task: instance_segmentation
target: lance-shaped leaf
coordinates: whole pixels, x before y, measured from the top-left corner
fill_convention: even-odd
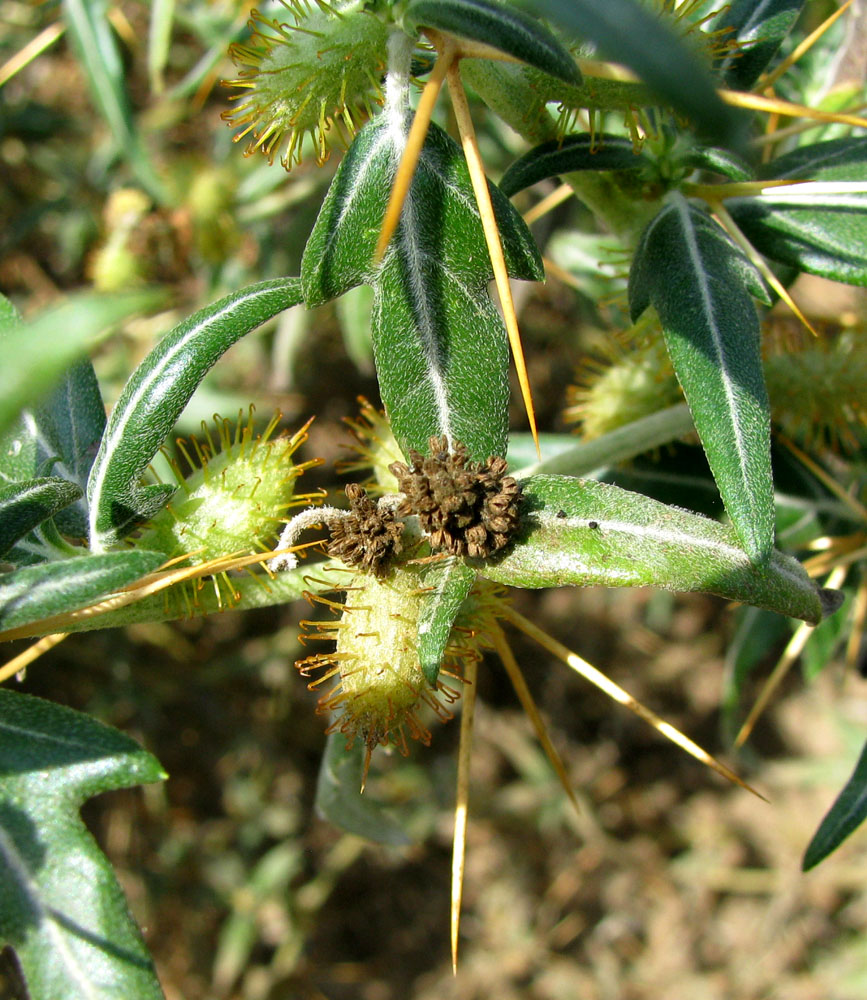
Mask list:
[[[755,197],[728,199],[725,205],[738,225],[757,250],[774,260],[823,277],[863,286],[867,284],[867,138],[860,136],[826,141],[798,148],[764,165],[760,172],[761,177],[806,181],[810,183],[789,187],[770,188]]]
[[[717,60],[714,68],[723,78],[727,87],[736,89],[749,90],[772,60],[780,45],[795,23],[804,4],[804,0],[736,0],[724,7],[712,24],[712,30],[729,46],[729,50]]]
[[[769,189],[757,197],[730,199],[725,204],[736,223],[755,248],[766,256],[783,264],[826,278],[860,286],[867,286],[867,194],[861,182],[857,182],[858,191],[845,190],[841,184],[819,182],[815,185],[802,185],[800,191],[783,188]]]
[[[164,554],[137,550],[129,550],[90,556],[85,555],[35,566],[29,566],[0,576],[0,630],[6,630],[86,606],[107,595],[131,583],[157,568],[165,559]]]
[[[867,816],[867,744],[865,744],[852,774],[821,823],[806,849],[802,862],[802,870],[807,871],[814,867],[840,846],[843,841],[862,824]]]
[[[130,738],[82,714],[27,695],[0,689],[0,944],[13,948],[21,967],[31,1000],[159,1000],[163,997],[151,959],[110,865],[79,816],[80,805],[96,794],[166,778],[158,761]]]
[[[0,486],[0,557],[4,556],[12,546],[38,525],[82,496],[81,488],[60,478],[49,477],[31,480],[27,482]]]
[[[691,119],[701,131],[723,145],[738,144],[741,132],[739,117],[718,97],[711,74],[692,48],[661,20],[658,15],[632,0],[521,0],[521,6],[548,19],[578,41],[594,43],[602,57],[629,67],[661,99]]]
[[[555,140],[541,144],[522,156],[509,167],[501,179],[499,187],[508,197],[541,180],[575,171],[588,170],[619,170],[640,168],[649,162],[643,154],[636,154],[633,142],[621,136],[607,134],[595,135],[583,133],[567,136],[561,141]]]
[[[589,586],[652,586],[666,590],[706,592],[816,623],[840,606],[842,594],[817,588],[797,561],[775,550],[764,567],[751,562],[732,527],[609,484],[549,474],[524,479],[522,509],[526,525],[505,556],[477,565],[482,576],[505,585],[535,588],[566,585]]]
[[[761,366],[759,321],[750,293],[767,298],[756,269],[709,215],[676,194],[643,232],[629,278],[630,307],[633,321],[652,303],[660,318],[668,350],[725,505],[750,558],[759,562],[767,559],[773,546],[774,514],[770,446],[770,410]]]
[[[357,137],[336,174],[307,245],[302,263],[302,279],[307,305],[322,303],[363,282],[373,284],[372,334],[381,396],[397,439],[406,455],[411,448],[427,453],[429,437],[443,435],[462,441],[476,461],[504,453],[507,429],[508,359],[505,328],[486,291],[492,272],[463,152],[441,129],[431,126],[406,200],[398,229],[378,270],[371,264],[394,173],[405,141],[408,121],[383,114],[369,123]],[[491,185],[491,193],[509,272],[514,277],[540,281],[543,273],[539,253],[524,223],[504,196]]]
[[[336,732],[329,735],[320,766],[315,799],[317,809],[321,816],[338,828],[371,841],[396,846],[407,846],[411,839],[394,818],[385,811],[379,803],[368,794],[361,794],[365,771],[365,749],[361,740],[357,740],[347,749],[345,735]]]
[[[301,301],[300,279],[286,278],[258,283],[228,296],[194,314],[167,334],[142,362],[126,384],[111,415],[89,477],[87,492],[90,510],[90,544],[93,551],[102,552],[118,542],[140,522],[151,516],[164,505],[173,489],[165,485],[140,486],[140,478],[204,376],[226,350],[246,334],[281,311]]]
[[[410,0],[403,15],[403,23],[411,35],[423,28],[433,28],[451,35],[482,43],[508,54],[553,76],[571,83],[580,83],[581,75],[571,54],[541,22],[512,5],[491,0]]]
[[[754,172],[751,166],[742,158],[729,150],[711,146],[704,146],[698,145],[687,152],[681,161],[684,165],[692,168],[718,173],[734,181],[744,181],[751,180],[754,176]]]
[[[454,623],[476,579],[476,571],[460,560],[448,559],[441,563],[434,563],[422,572],[423,587],[429,588],[423,599],[419,617],[417,650],[422,671],[429,684],[435,687],[443,654],[448,643]]]

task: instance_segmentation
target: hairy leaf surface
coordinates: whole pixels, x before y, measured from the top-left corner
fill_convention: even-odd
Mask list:
[[[584,133],[566,136],[562,141],[556,140],[544,143],[534,148],[511,164],[501,179],[499,186],[501,191],[509,197],[541,180],[578,170],[613,170],[636,169],[648,164],[647,158],[641,154],[636,154],[632,141],[621,136],[605,134],[593,135]]]
[[[454,623],[476,579],[476,571],[460,560],[450,559],[440,563],[432,563],[422,574],[423,587],[430,588],[422,602],[418,628],[418,653],[422,671],[429,684],[436,685],[442,657],[449,640]]]
[[[449,34],[483,43],[508,54],[551,75],[572,83],[580,83],[581,76],[573,57],[541,22],[510,4],[494,2],[490,0],[410,0],[402,19],[411,33],[425,27],[434,28]]]
[[[535,588],[566,585],[589,586],[651,586],[674,591],[702,591],[816,623],[839,606],[842,594],[819,590],[796,560],[774,550],[765,567],[752,563],[734,530],[729,526],[606,483],[541,474],[523,480],[525,528],[506,555],[477,566],[482,576],[505,585]]]
[[[712,29],[730,45],[730,51],[716,61],[715,70],[722,75],[726,86],[736,89],[749,90],[772,60],[780,45],[795,23],[804,4],[804,0],[736,0],[724,7],[712,24]]]
[[[27,695],[0,689],[0,943],[13,948],[23,971],[31,1000],[159,1000],[163,997],[151,959],[110,866],[78,814],[82,804],[97,793],[165,779],[160,763],[131,739],[85,715]]]
[[[426,454],[430,436],[444,435],[463,442],[477,461],[504,453],[507,429],[508,357],[505,328],[486,290],[492,271],[465,161],[459,148],[439,127],[430,128],[396,233],[378,270],[373,268],[372,259],[391,184],[406,137],[408,121],[381,114],[363,129],[340,165],[306,248],[302,264],[302,281],[308,306],[324,302],[363,282],[373,284],[372,335],[381,395],[396,437],[406,455],[411,448]],[[509,271],[513,277],[539,280],[542,276],[541,260],[530,233],[507,199],[492,185],[490,189]]]
[[[81,487],[59,478],[47,477],[30,480],[24,483],[16,483],[0,486],[0,557],[5,556],[16,543],[38,525],[82,496]]]
[[[652,303],[662,323],[667,347],[725,505],[750,557],[758,562],[768,558],[773,545],[774,515],[770,446],[770,412],[761,363],[759,320],[750,293],[767,297],[756,269],[708,214],[676,194],[644,231],[629,277],[630,310],[634,320]]]
[[[132,550],[93,555],[83,555],[35,566],[29,566],[0,576],[0,629],[6,630],[86,606],[140,578],[158,567],[165,559],[164,554],[137,550]]]

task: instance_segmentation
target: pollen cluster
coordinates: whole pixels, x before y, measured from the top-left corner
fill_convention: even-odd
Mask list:
[[[372,111],[372,104],[383,102],[380,81],[385,69],[388,29],[384,23],[366,10],[360,1],[327,3],[323,0],[281,0],[292,20],[270,19],[254,9],[249,24],[252,34],[249,42],[233,44],[228,52],[240,70],[239,77],[225,83],[240,90],[232,99],[239,103],[222,117],[231,125],[241,128],[234,141],[248,140],[247,156],[259,150],[271,160],[285,146],[282,162],[287,170],[301,159],[303,138],[311,135],[318,164],[327,160],[329,139],[335,137],[345,146]]]
[[[502,457],[491,457],[485,462],[472,462],[464,445],[456,441],[451,452],[446,437],[432,437],[429,442],[430,456],[426,458],[416,451],[410,451],[411,466],[395,462],[389,467],[405,496],[396,510],[400,516],[416,515],[434,551],[443,551],[451,555],[484,558],[507,546],[519,526],[520,487],[515,479],[506,475],[507,463]]]
[[[344,518],[334,521],[330,526],[331,537],[327,547],[328,555],[339,558],[348,566],[356,566],[381,576],[387,571],[392,557],[400,553],[402,548],[401,538],[403,529],[402,524],[396,520],[393,509],[381,509],[359,484],[351,483],[344,488],[350,503],[350,513]]]

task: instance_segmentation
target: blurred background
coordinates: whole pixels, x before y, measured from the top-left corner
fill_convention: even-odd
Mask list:
[[[581,801],[575,814],[497,662],[487,659],[480,670],[459,970],[452,976],[448,940],[450,862],[458,725],[438,727],[430,749],[414,745],[407,759],[377,751],[366,795],[392,804],[414,839],[410,848],[386,848],[343,833],[318,817],[313,804],[325,725],[293,663],[305,653],[296,636],[306,604],[72,637],[30,668],[21,689],[93,714],[142,741],[171,775],[166,784],[102,797],[86,805],[85,818],[114,865],[150,947],[168,1000],[472,1000],[654,1000],[661,996],[699,1000],[853,1000],[867,995],[867,843],[862,830],[812,873],[799,871],[804,847],[855,764],[867,719],[867,683],[844,666],[845,618],[786,681],[742,754],[732,756],[726,736],[792,636],[788,623],[764,615],[747,634],[741,612],[712,597],[598,590],[513,594],[516,607],[754,783],[770,804],[729,786],[518,634],[509,637]],[[129,322],[93,359],[109,404],[135,365],[167,329],[201,305],[254,280],[298,272],[301,252],[340,154],[318,167],[310,154],[289,173],[236,145],[220,114],[230,107],[228,44],[244,37],[251,6],[231,0],[166,0],[65,4],[0,0],[0,288],[27,317],[83,285],[107,291],[156,285],[167,295],[161,313]],[[359,395],[378,403],[365,321],[369,298],[364,288],[327,309],[289,311],[233,348],[208,376],[177,428],[188,436],[216,412],[229,418],[253,402],[264,423],[277,408],[290,430],[317,416],[300,457],[326,459],[301,485],[341,490],[334,463],[348,456],[346,419],[357,416]],[[616,332],[625,325],[625,263],[592,232],[581,206],[565,203],[533,227],[553,266],[546,285],[522,290],[522,332],[541,429],[570,434],[586,418],[590,393],[625,349]],[[828,338],[865,331],[864,292],[815,280],[801,289]],[[526,146],[479,105],[473,109],[493,177]],[[740,708],[726,702],[746,634],[759,635]],[[697,449],[686,441],[634,469],[693,467]],[[85,53],[70,27],[82,10],[99,26],[102,49]],[[782,312],[769,332],[788,343],[800,335]],[[845,33],[826,40],[831,51],[850,39]],[[511,426],[526,429],[518,402]],[[648,392],[669,391],[661,375]],[[816,20],[831,6],[814,3]],[[17,996],[7,981],[0,998]]]

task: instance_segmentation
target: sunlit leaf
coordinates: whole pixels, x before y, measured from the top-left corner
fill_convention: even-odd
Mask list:
[[[816,623],[839,606],[843,595],[819,589],[796,560],[774,550],[766,566],[758,566],[750,560],[732,527],[606,483],[543,474],[523,480],[524,498],[522,508],[526,526],[507,554],[476,566],[483,577],[508,585],[533,588],[569,585],[622,587],[649,586],[681,592],[702,591]]]

